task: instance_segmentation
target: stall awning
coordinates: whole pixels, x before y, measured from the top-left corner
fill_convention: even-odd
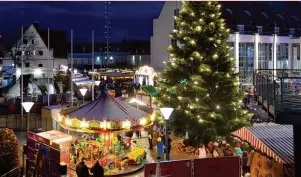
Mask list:
[[[146,86],[141,86],[141,89],[145,92],[152,97],[158,97],[159,96],[159,92],[155,89],[155,87],[148,85]]]
[[[288,164],[294,164],[293,137],[293,126],[289,125],[283,125],[273,124],[275,125],[258,126],[248,127],[244,127],[232,133],[232,134],[240,139],[249,143],[254,147],[264,153],[268,156],[272,158],[281,163]]]

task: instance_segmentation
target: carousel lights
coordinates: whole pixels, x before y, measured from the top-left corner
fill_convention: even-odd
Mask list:
[[[155,114],[152,114],[150,118],[151,121],[154,121],[155,119]]]
[[[129,128],[131,127],[131,123],[127,118],[126,120],[122,122],[122,128],[130,129]]]
[[[142,118],[141,120],[140,118],[140,125],[145,125],[147,122],[146,118]]]
[[[58,114],[58,120],[57,118],[58,122],[62,122],[62,118],[60,114]]]
[[[65,124],[67,125],[71,125],[72,124],[70,119],[68,118],[65,119]]]
[[[84,118],[82,122],[81,120],[81,125],[80,123],[81,128],[88,128],[89,126],[89,122],[87,122]]]

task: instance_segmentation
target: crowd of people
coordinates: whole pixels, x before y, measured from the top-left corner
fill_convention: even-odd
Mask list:
[[[79,161],[76,166],[76,173],[78,177],[90,177],[89,169],[88,168],[86,164],[86,159],[83,157],[80,163]],[[94,165],[93,166],[90,171],[93,175],[93,177],[104,177],[104,170],[102,166],[100,165],[99,161],[96,161]]]
[[[205,158],[226,157],[237,156],[240,158],[241,162],[242,175],[248,176],[249,174],[250,176],[250,168],[252,157],[254,151],[250,151],[250,152],[242,150],[241,145],[240,143],[237,143],[235,148],[232,148],[230,144],[228,144],[224,141],[220,142],[209,142],[206,149],[205,144],[201,144],[198,150],[199,150],[199,158]]]

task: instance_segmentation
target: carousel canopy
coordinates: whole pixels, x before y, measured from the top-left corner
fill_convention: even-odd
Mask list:
[[[109,121],[114,120],[118,120],[123,121],[127,118],[131,119],[136,118],[141,118],[144,116],[148,115],[148,113],[144,112],[133,107],[109,95],[105,94],[103,96],[69,113],[69,117],[75,117],[79,119],[86,118],[84,119],[91,120],[96,120],[101,121],[105,118]]]
[[[249,143],[254,147],[277,161],[286,164],[294,164],[293,137],[293,126],[289,125],[284,125],[272,124],[273,125],[247,127],[244,127],[232,133],[235,136],[240,138],[240,139]]]

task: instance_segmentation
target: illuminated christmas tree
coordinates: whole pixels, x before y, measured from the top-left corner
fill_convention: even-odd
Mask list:
[[[235,71],[234,59],[228,46],[227,41],[230,30],[225,26],[224,19],[221,18],[221,5],[217,2],[183,2],[183,6],[179,14],[175,19],[177,26],[170,35],[174,44],[168,48],[172,60],[165,62],[166,68],[160,76],[160,98],[156,98],[156,102],[159,107],[166,106],[176,108],[176,114],[173,118],[172,123],[176,130],[188,131],[189,135],[188,144],[198,146],[200,142],[207,143],[208,141],[215,140],[216,136],[227,136],[232,132],[248,124],[248,120],[252,115],[246,110],[242,110],[240,106],[243,96],[239,91],[238,75]]]

